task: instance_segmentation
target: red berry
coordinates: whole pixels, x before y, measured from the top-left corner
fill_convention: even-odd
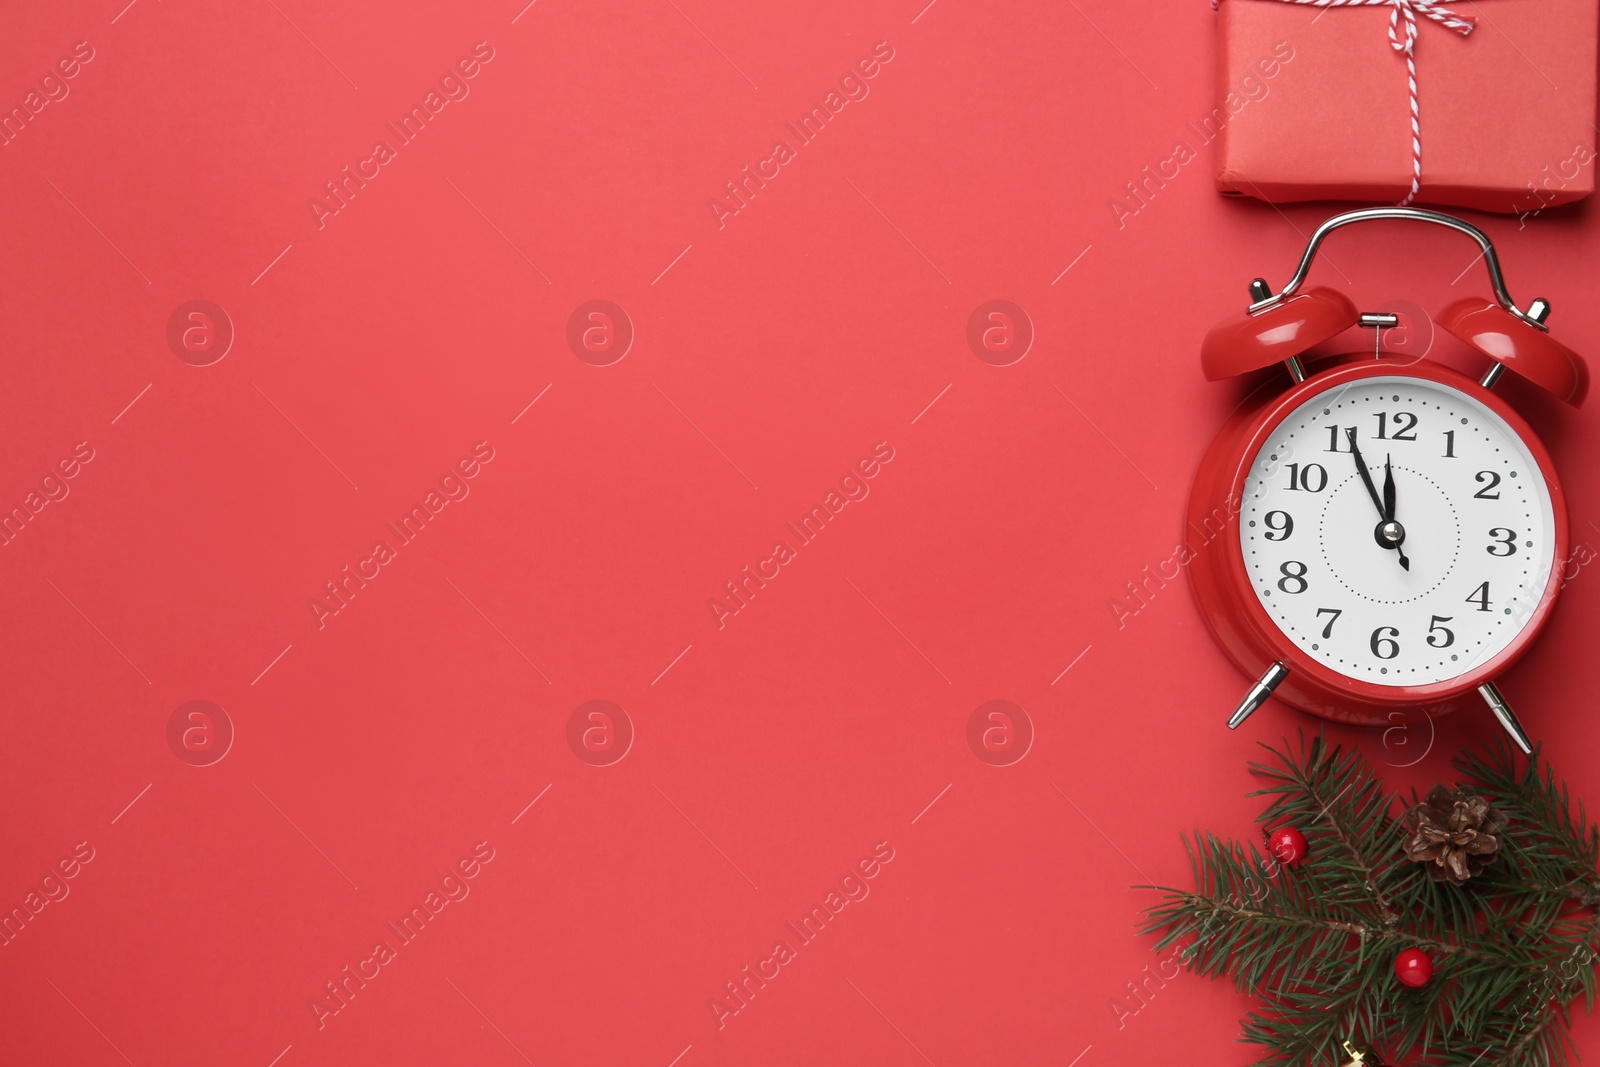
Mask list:
[[[1395,973],[1400,982],[1411,988],[1419,988],[1427,984],[1433,975],[1433,964],[1428,954],[1417,948],[1410,948],[1404,950],[1397,955],[1395,962]]]
[[[1293,826],[1283,826],[1271,832],[1267,841],[1268,852],[1286,867],[1296,866],[1306,857],[1308,850],[1307,842],[1303,834]]]

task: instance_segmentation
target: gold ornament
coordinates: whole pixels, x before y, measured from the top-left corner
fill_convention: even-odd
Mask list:
[[[1386,1067],[1376,1053],[1362,1048],[1350,1040],[1340,1042],[1345,1054],[1351,1058],[1340,1067]]]

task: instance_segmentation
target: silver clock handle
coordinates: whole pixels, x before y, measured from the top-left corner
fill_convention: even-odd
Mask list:
[[[1295,293],[1305,281],[1322,241],[1337,228],[1360,222],[1391,219],[1418,221],[1441,225],[1470,236],[1481,248],[1495,296],[1500,305],[1519,319],[1543,331],[1550,307],[1547,301],[1537,298],[1525,312],[1515,304],[1507,290],[1497,254],[1488,236],[1476,227],[1456,217],[1439,212],[1409,207],[1381,207],[1355,210],[1332,217],[1323,222],[1311,236],[1295,273],[1278,294],[1273,295],[1264,280],[1256,279],[1251,286],[1252,303],[1248,310],[1252,313],[1267,310]]]

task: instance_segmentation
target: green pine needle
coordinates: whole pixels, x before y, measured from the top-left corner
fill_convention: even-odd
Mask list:
[[[1402,817],[1409,804],[1386,791],[1359,751],[1345,751],[1302,735],[1298,747],[1267,748],[1273,759],[1250,767],[1266,784],[1250,795],[1270,798],[1258,820],[1265,831],[1292,824],[1307,837],[1308,858],[1287,871],[1260,849],[1197,831],[1185,840],[1195,884],[1191,891],[1154,887],[1164,898],[1148,910],[1141,932],[1159,934],[1156,950],[1183,941],[1182,962],[1197,974],[1230,978],[1240,991],[1260,998],[1263,1008],[1244,1019],[1242,1040],[1260,1046],[1262,1065],[1341,1064],[1344,1039],[1374,1048],[1389,1060],[1450,1067],[1563,1067],[1572,1055],[1568,1008],[1581,997],[1587,1012],[1600,991],[1594,965],[1600,953],[1600,835],[1535,753],[1522,767],[1504,743],[1454,761],[1464,779],[1510,819],[1495,861],[1463,888],[1431,880],[1425,866],[1404,857]],[[1417,991],[1400,984],[1393,971],[1395,955],[1413,946],[1427,952],[1435,965],[1432,982]]]

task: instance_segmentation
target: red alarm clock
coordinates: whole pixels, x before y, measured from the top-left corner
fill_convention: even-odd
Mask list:
[[[1569,544],[1565,498],[1548,452],[1521,416],[1491,390],[1506,368],[1575,406],[1586,396],[1589,375],[1583,359],[1548,335],[1544,299],[1520,310],[1508,295],[1493,244],[1480,230],[1447,214],[1410,208],[1374,208],[1327,219],[1312,235],[1294,276],[1276,296],[1260,278],[1251,283],[1249,308],[1210,331],[1201,350],[1203,371],[1213,381],[1282,363],[1293,382],[1235,412],[1210,445],[1196,476],[1188,509],[1189,529],[1207,541],[1188,566],[1201,614],[1228,657],[1256,682],[1228,722],[1234,728],[1272,696],[1309,713],[1354,724],[1385,725],[1396,707],[1416,707],[1433,716],[1484,701],[1524,753],[1532,746],[1493,680],[1526,650],[1551,617]],[[1354,326],[1393,327],[1396,316],[1360,313],[1346,296],[1328,287],[1301,288],[1322,241],[1340,226],[1382,218],[1444,225],[1477,240],[1496,299],[1464,298],[1445,308],[1435,321],[1492,361],[1477,381],[1439,363],[1386,363],[1373,352],[1335,357],[1311,374],[1305,365],[1312,348]]]

